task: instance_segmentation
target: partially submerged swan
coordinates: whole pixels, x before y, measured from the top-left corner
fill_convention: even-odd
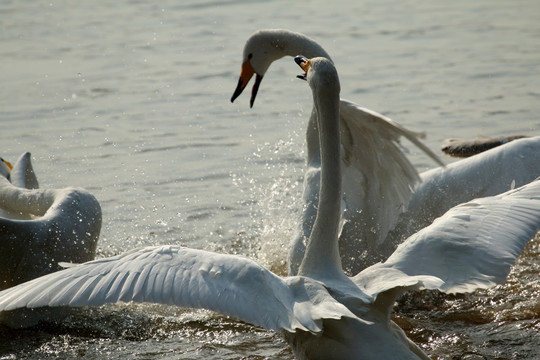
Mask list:
[[[441,165],[442,161],[418,139],[423,135],[406,129],[387,117],[348,101],[340,99],[340,124],[342,155],[343,203],[345,223],[340,238],[341,252],[351,254],[352,249],[359,254],[365,251],[376,252],[379,245],[384,242],[387,234],[394,226],[399,214],[406,208],[413,188],[420,180],[416,170],[403,153],[399,145],[399,139],[404,136]],[[286,30],[259,30],[248,39],[244,47],[241,74],[237,87],[231,99],[232,102],[242,93],[252,76],[256,75],[250,101],[252,107],[264,75],[273,62],[283,57],[301,54],[308,57],[323,57],[332,60],[326,51],[314,40],[302,34]],[[307,128],[307,168],[304,179],[303,208],[298,230],[292,244],[292,250],[289,257],[289,274],[296,274],[304,253],[306,242],[311,232],[317,211],[321,166],[321,157],[315,108],[313,108]],[[361,256],[346,256],[341,259],[345,268],[352,270],[365,268],[366,264]]]
[[[498,196],[476,200],[454,208],[431,225],[406,240],[386,262],[373,265],[350,279],[342,272],[338,246],[341,194],[339,150],[339,80],[333,64],[324,58],[311,59],[300,58],[296,61],[305,69],[316,107],[322,155],[320,197],[316,219],[297,275],[281,278],[255,262],[246,258],[172,246],[149,247],[110,258],[96,260],[39,278],[0,293],[0,316],[25,308],[98,305],[121,301],[154,302],[214,310],[284,334],[298,359],[429,359],[389,317],[395,297],[409,289],[429,288],[449,292],[467,292],[504,282],[512,264],[524,246],[538,230],[540,222],[540,180]]]
[[[18,160],[11,171],[0,178],[0,265],[0,289],[4,289],[60,269],[59,262],[72,262],[79,263],[88,261],[94,258],[101,227],[101,208],[94,196],[87,191],[79,188],[49,189],[38,189],[38,183],[32,167],[30,153],[25,153]]]

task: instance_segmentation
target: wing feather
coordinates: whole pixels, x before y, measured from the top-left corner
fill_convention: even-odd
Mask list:
[[[299,277],[282,279],[256,263],[246,258],[172,246],[159,246],[146,248],[109,258],[92,261],[48,275],[0,292],[0,312],[24,308],[100,305],[121,301],[152,302],[213,310],[276,331],[284,330],[293,332],[298,329],[314,332],[321,331],[322,318],[338,319],[343,316],[355,316],[330,296],[323,285],[312,280]]]
[[[446,293],[471,292],[478,288],[487,288],[504,282],[512,265],[528,241],[533,238],[540,228],[540,179],[527,185],[496,196],[477,199],[453,208],[429,226],[410,237],[383,263],[376,264],[357,275],[354,281],[361,287],[374,288],[378,284],[377,293],[388,290],[397,285],[390,282],[384,283],[385,279],[371,274],[382,274],[386,271],[397,271],[400,275],[397,280],[406,281],[411,277],[427,276],[439,279],[441,283],[426,281],[425,287],[438,289]]]
[[[400,137],[405,137],[418,147],[439,164],[443,165],[440,159],[418,139],[424,135],[406,129],[385,116],[359,106],[345,100],[340,101],[341,134],[345,167],[344,174],[344,195],[349,213],[346,217],[349,222],[346,226],[367,229],[364,242],[373,242],[373,245],[379,245],[394,226],[400,213],[406,208],[414,187],[420,180],[419,174],[400,148],[399,141]]]

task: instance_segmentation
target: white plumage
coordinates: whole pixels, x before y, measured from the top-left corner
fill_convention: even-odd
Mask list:
[[[441,165],[439,158],[418,139],[425,136],[406,129],[390,119],[382,115],[346,100],[340,99],[341,159],[342,163],[344,226],[340,239],[341,252],[350,256],[342,256],[343,267],[352,272],[358,271],[374,260],[360,256],[363,252],[374,253],[379,251],[378,247],[384,242],[388,233],[395,225],[400,213],[405,210],[413,189],[420,179],[416,170],[399,148],[399,139],[404,136]],[[241,93],[255,73],[255,82],[249,104],[253,104],[261,82],[271,63],[285,56],[295,56],[301,54],[309,58],[320,57],[331,58],[319,44],[305,35],[287,30],[259,30],[249,37],[244,47],[242,69],[238,85],[231,99],[233,102]],[[308,123],[306,136],[307,144],[307,170],[304,178],[303,209],[297,232],[293,241],[288,263],[290,275],[296,274],[305,250],[306,242],[310,235],[317,211],[321,166],[321,153],[316,113],[313,109]]]
[[[524,185],[540,177],[540,162],[538,158],[540,151],[540,136],[531,138],[519,139],[465,159],[450,164],[443,168],[436,168],[425,172],[421,174],[422,181],[416,186],[408,205],[407,211],[401,214],[394,229],[387,238],[386,242],[397,244],[412,234],[428,225],[437,217],[441,216],[452,207],[476,198],[493,196]]]
[[[85,262],[93,259],[101,227],[101,208],[95,197],[86,190],[78,188],[48,189],[39,189],[37,179],[32,168],[30,153],[25,153],[19,159],[7,175],[11,182],[5,177],[0,177],[0,265],[0,290],[60,269],[59,262]]]
[[[400,270],[408,276],[428,274],[444,281],[437,289],[447,293],[470,292],[480,288],[487,288],[504,282],[514,262],[526,244],[540,228],[540,179],[522,187],[496,196],[477,199],[454,207],[427,227],[408,238],[384,263],[374,265],[359,274],[355,279],[361,278],[363,274],[389,268]]]
[[[419,175],[398,146],[399,137],[405,137],[440,164],[440,160],[418,140],[421,134],[412,132],[380,114],[342,99],[340,103],[340,126],[342,147],[343,213],[344,224],[339,243],[343,267],[350,274],[355,274],[369,265],[387,258],[399,243],[443,214],[452,207],[479,197],[492,196],[526,184],[540,176],[540,163],[537,159],[540,152],[540,138],[528,141],[520,140],[455,163],[428,171]],[[238,85],[231,100],[237,99],[254,73],[256,77],[251,97],[252,106],[264,75],[273,62],[285,56],[330,57],[326,51],[314,40],[300,33],[281,30],[260,30],[251,35],[244,46],[242,70]],[[306,242],[311,232],[317,211],[319,188],[321,150],[319,146],[316,114],[313,110],[307,128],[307,170],[304,177],[303,209],[289,257],[289,274],[296,274],[305,250]]]
[[[427,288],[450,292],[465,292],[503,282],[514,260],[540,227],[540,180],[497,196],[480,199],[455,207],[431,225],[406,240],[386,262],[373,265],[350,279],[341,270],[337,243],[341,200],[339,170],[340,162],[333,161],[339,149],[339,136],[330,135],[337,125],[338,97],[325,97],[339,91],[339,86],[322,92],[320,83],[333,84],[339,81],[331,63],[323,58],[312,59],[308,77],[317,107],[323,153],[321,168],[321,201],[305,255],[299,268],[299,275],[281,278],[251,260],[238,256],[220,254],[171,246],[150,247],[107,259],[101,259],[60,271],[0,292],[0,315],[11,315],[21,308],[97,305],[120,301],[155,302],[215,310],[284,334],[298,358],[369,359],[430,359],[389,319],[394,298],[405,290]]]

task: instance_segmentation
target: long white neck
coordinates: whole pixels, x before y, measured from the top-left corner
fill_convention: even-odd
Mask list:
[[[276,45],[282,46],[287,55],[292,56],[303,55],[309,58],[322,57],[332,60],[328,53],[314,40],[302,34],[284,30],[276,30]]]
[[[276,57],[303,55],[308,58],[324,57],[332,61],[330,55],[314,40],[302,34],[285,30],[268,30],[271,37],[272,45],[277,48]],[[314,105],[313,112],[310,116],[306,131],[307,147],[307,155],[308,165],[313,166],[318,166],[320,162],[320,145],[318,136],[319,132],[318,124],[315,112],[315,107]]]
[[[308,58],[324,57],[331,61],[330,55],[314,40],[302,34],[285,30],[271,30],[273,40],[284,56],[293,56],[302,55]],[[318,121],[317,122],[315,104],[306,129],[307,149],[307,155],[308,165],[313,166],[318,166],[321,160]]]
[[[30,214],[38,216],[44,215],[54,202],[57,194],[56,190],[43,190],[39,189],[31,190],[19,188],[14,186],[6,179],[0,177],[0,208],[14,213],[23,214]]]
[[[323,86],[321,91],[313,91],[315,110],[318,116],[319,139],[321,151],[321,174],[319,200],[317,215],[302,263],[299,270],[299,275],[307,275],[313,278],[323,278],[338,273],[343,275],[338,245],[339,225],[341,217],[341,187],[339,113],[339,92],[334,93],[325,91]]]
[[[253,47],[260,47],[262,45],[265,51],[265,55],[260,63],[255,66],[256,70],[261,74],[265,74],[271,63],[286,56],[293,56],[302,55],[308,58],[324,57],[332,62],[330,55],[314,40],[302,34],[283,29],[267,29],[265,30],[260,30],[251,36],[246,45],[244,58],[246,58]],[[318,127],[316,118],[312,113],[307,128],[307,154],[308,164],[312,166],[319,166],[320,162],[320,152],[318,136]],[[252,45],[248,43],[253,43],[258,45]]]

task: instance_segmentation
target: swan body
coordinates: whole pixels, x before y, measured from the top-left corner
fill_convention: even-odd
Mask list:
[[[282,333],[289,343],[298,359],[429,359],[389,317],[396,296],[409,289],[438,289],[445,292],[462,292],[492,286],[505,280],[511,265],[524,246],[538,231],[540,223],[540,180],[497,196],[480,199],[455,207],[431,225],[407,239],[386,262],[373,265],[351,278],[342,272],[338,244],[341,194],[340,161],[335,161],[339,154],[339,81],[333,64],[324,58],[298,60],[307,71],[307,79],[313,93],[319,124],[322,155],[319,210],[297,276],[279,277],[255,262],[241,256],[220,254],[174,246],[148,247],[110,258],[95,260],[48,275],[0,292],[0,318],[26,309],[30,318],[32,309],[46,307],[99,305],[121,301],[151,302],[209,309]]]
[[[0,289],[4,289],[60,269],[59,262],[85,262],[93,259],[101,227],[101,208],[95,197],[85,190],[76,188],[53,189],[38,189],[38,183],[30,161],[30,153],[25,153],[18,160],[9,174],[10,181],[5,177],[0,177],[0,264]]]
[[[343,183],[343,229],[340,239],[341,253],[346,254],[361,254],[367,251],[374,252],[384,241],[389,230],[394,227],[399,214],[405,210],[414,185],[420,181],[418,173],[402,152],[398,142],[400,137],[407,138],[441,165],[442,161],[417,139],[423,135],[408,130],[384,116],[346,100],[341,99],[339,105],[341,141],[341,167]],[[254,74],[255,79],[250,102],[252,107],[264,74],[273,62],[283,57],[301,54],[309,58],[320,57],[331,59],[327,52],[316,42],[305,35],[287,30],[259,30],[248,39],[244,48],[242,69],[238,85],[231,99],[232,102],[240,95]],[[316,217],[320,183],[321,159],[317,113],[314,107],[310,116],[306,134],[307,144],[307,168],[304,179],[303,200],[304,204],[298,229],[292,243],[292,250],[289,254],[289,274],[296,274],[301,261]],[[351,270],[364,268],[366,264],[362,256],[343,256],[342,261],[345,268]]]

